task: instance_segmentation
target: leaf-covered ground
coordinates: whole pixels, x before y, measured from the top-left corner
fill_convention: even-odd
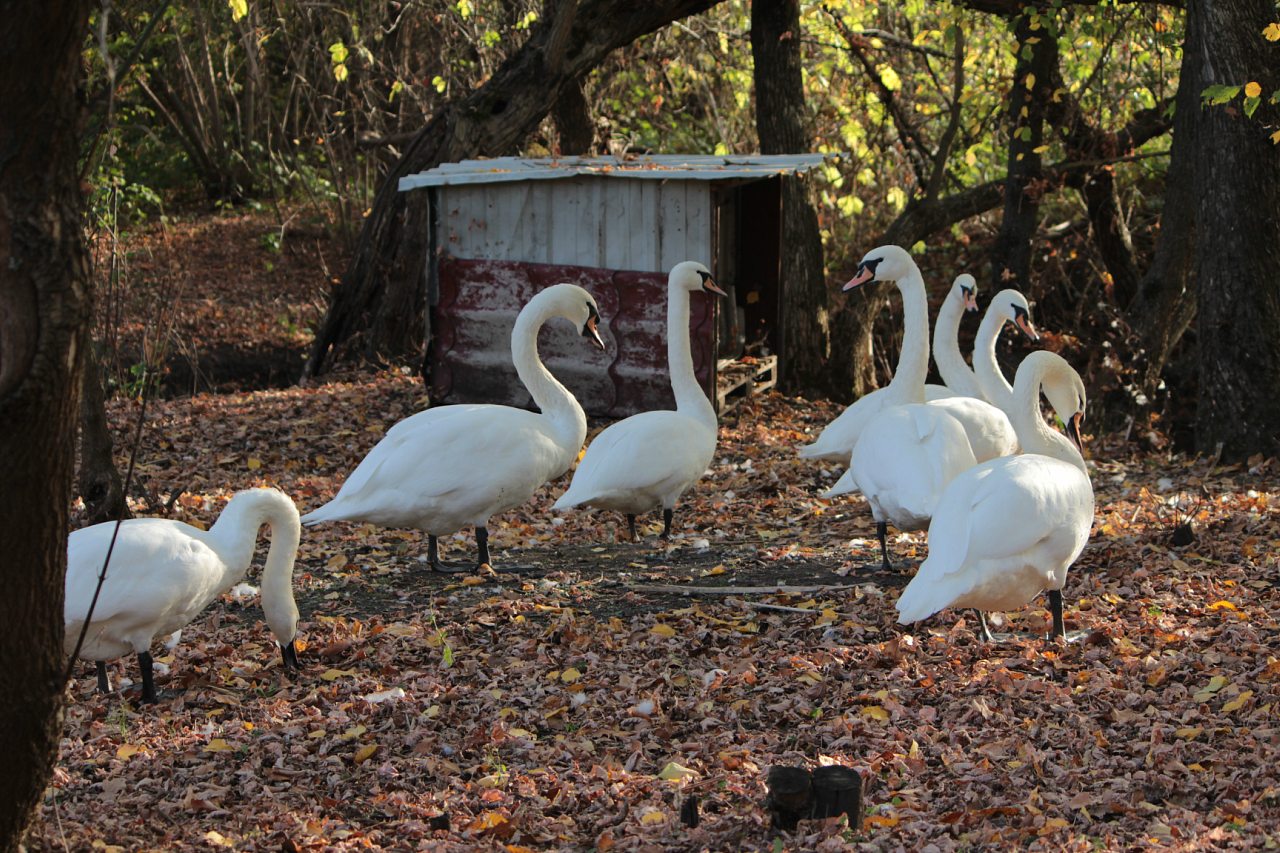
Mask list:
[[[529,564],[528,573],[445,578],[425,572],[418,533],[335,523],[305,531],[295,582],[304,615],[301,675],[285,674],[255,598],[224,599],[193,624],[169,655],[164,700],[155,708],[93,693],[92,667],[82,664],[71,687],[60,764],[32,837],[35,848],[234,849],[769,849],[1030,847],[1064,849],[1271,845],[1280,826],[1276,555],[1280,539],[1274,463],[1224,468],[1189,459],[1134,459],[1102,439],[1091,446],[1098,510],[1093,539],[1067,582],[1068,625],[1090,635],[1069,647],[1032,638],[994,647],[975,641],[972,620],[953,612],[907,629],[894,625],[892,601],[926,551],[922,534],[897,539],[902,573],[880,574],[871,525],[860,500],[829,503],[814,496],[839,473],[795,458],[795,447],[834,415],[834,407],[770,396],[727,417],[714,467],[677,514],[678,534],[668,547],[655,538],[657,518],[640,545],[616,542],[620,519],[608,513],[550,512],[564,480],[549,485],[531,505],[493,521],[494,562]],[[157,513],[173,499],[172,516],[208,524],[234,490],[269,483],[290,493],[304,511],[326,500],[387,427],[422,404],[422,388],[410,377],[387,372],[303,388],[153,402],[137,470]],[[804,823],[777,843],[761,803],[770,765],[854,765],[867,779],[862,825]],[[757,586],[777,583],[827,587],[799,593],[685,596],[645,591],[649,585]],[[1008,617],[1017,631],[1043,631],[1047,613],[1038,606]],[[694,830],[679,823],[680,805],[695,795],[703,818]],[[134,404],[117,403],[112,412],[122,435],[136,415]],[[474,555],[469,531],[450,548],[458,560]],[[1170,544],[1188,519],[1193,541]],[[113,674],[136,677],[131,660]]]
[[[527,573],[447,578],[425,572],[420,534],[338,523],[305,530],[294,581],[303,615],[303,672],[286,675],[255,596],[223,598],[194,623],[163,662],[162,703],[139,709],[131,695],[97,696],[89,664],[79,664],[69,692],[61,759],[30,839],[32,848],[151,850],[568,849],[641,850],[1030,848],[1040,849],[1262,847],[1280,844],[1277,624],[1277,462],[1225,468],[1182,458],[1137,456],[1117,439],[1097,436],[1090,448],[1099,505],[1093,538],[1066,586],[1068,625],[1089,635],[1069,647],[1030,639],[995,647],[976,642],[969,616],[950,612],[907,630],[893,624],[893,600],[926,552],[922,534],[894,541],[902,571],[882,574],[863,502],[816,498],[839,472],[796,459],[795,448],[836,414],[833,406],[771,396],[726,417],[714,466],[677,514],[677,537],[664,547],[652,516],[641,545],[617,541],[623,520],[609,513],[549,511],[567,480],[551,484],[529,505],[492,521],[495,564],[529,566]],[[293,377],[341,251],[308,231],[285,230],[268,217],[237,214],[184,220],[142,232],[124,246],[125,274],[103,301],[126,377],[130,352],[167,350],[170,390]],[[388,426],[426,404],[417,379],[389,372],[336,376],[315,387],[189,397],[149,403],[135,485],[136,511],[209,525],[235,490],[268,483],[286,490],[304,511],[323,503]],[[778,842],[762,806],[767,768],[833,762],[858,767],[867,781],[861,825],[805,823]],[[811,589],[791,594],[682,595],[658,587],[747,588],[782,584]],[[1014,630],[1044,632],[1047,614],[1038,606],[1008,616]],[[132,436],[137,404],[111,403],[116,435]],[[694,830],[679,823],[680,806],[696,796],[702,820]],[[475,554],[469,530],[450,545],[453,560]],[[131,659],[112,664],[115,681],[137,676]]]

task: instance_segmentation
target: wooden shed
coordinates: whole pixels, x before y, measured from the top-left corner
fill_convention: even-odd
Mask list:
[[[592,415],[617,417],[673,405],[666,368],[666,273],[678,262],[695,259],[707,265],[730,296],[729,303],[695,293],[691,323],[695,368],[720,409],[738,395],[777,381],[775,336],[785,287],[780,279],[782,200],[780,175],[803,173],[824,163],[825,155],[764,156],[650,156],[539,159],[503,158],[452,163],[400,179],[399,190],[430,192],[432,260],[426,271],[431,309],[427,366],[433,402],[496,402],[525,407],[531,404],[511,365],[509,337],[516,313],[537,290],[561,281],[578,283],[594,295],[601,309],[605,354],[585,346],[565,328],[546,327],[539,340],[543,360]]]

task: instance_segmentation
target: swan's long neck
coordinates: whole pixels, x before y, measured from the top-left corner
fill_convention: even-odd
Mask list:
[[[983,396],[991,403],[1011,415],[1015,404],[1013,388],[1005,377],[999,366],[996,355],[996,344],[1006,319],[997,312],[989,309],[984,316],[975,340],[973,359],[975,377]]]
[[[933,344],[933,356],[941,377],[948,388],[960,395],[982,398],[973,371],[965,361],[959,347],[958,334],[960,324],[964,311],[964,298],[953,285],[941,307],[934,327]]]
[[[547,320],[556,315],[550,306],[531,301],[518,316],[511,335],[512,355],[517,374],[555,434],[557,444],[576,455],[585,440],[587,429],[586,416],[575,397],[555,378],[542,362],[537,351],[538,333]]]
[[[1083,457],[1069,439],[1049,426],[1041,415],[1039,400],[1043,371],[1020,371],[1012,391],[1012,406],[1008,413],[1018,439],[1022,453],[1045,455],[1073,465],[1087,475],[1087,470]]]
[[[671,286],[668,293],[667,322],[667,348],[669,373],[677,410],[680,414],[698,421],[714,431],[719,427],[714,408],[697,380],[692,356],[689,325],[691,310],[691,293],[682,287]]]
[[[895,371],[888,388],[899,404],[921,403],[925,400],[924,391],[928,368],[929,354],[928,302],[923,280],[917,267],[896,282],[903,299],[904,332],[901,350]]]
[[[284,644],[292,640],[298,616],[292,589],[293,568],[300,541],[301,528],[297,508],[288,497],[274,490],[257,489],[239,493],[230,501],[208,533],[217,540],[217,548],[227,570],[223,588],[228,588],[243,577],[251,560],[259,528],[265,523],[271,530],[270,544],[263,570],[261,585],[262,604],[267,621],[279,640]]]

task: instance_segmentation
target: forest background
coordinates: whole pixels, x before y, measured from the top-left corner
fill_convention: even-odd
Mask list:
[[[45,299],[7,301],[0,383],[13,424],[6,482],[70,481],[72,421],[82,421],[86,438],[80,471],[86,519],[120,505],[122,490],[109,438],[104,400],[153,393],[182,345],[163,287],[130,289],[137,256],[121,250],[133,234],[178,234],[194,210],[256,211],[258,248],[281,257],[306,245],[339,246],[308,312],[271,319],[308,352],[297,374],[315,377],[339,364],[420,365],[423,300],[411,271],[422,268],[421,212],[394,192],[395,176],[466,156],[600,152],[848,152],[816,180],[791,186],[814,210],[786,224],[799,302],[789,335],[787,391],[843,400],[883,380],[896,345],[884,293],[845,300],[834,289],[866,247],[896,241],[920,253],[930,282],[969,268],[990,292],[1013,283],[1034,299],[1037,322],[1088,378],[1095,422],[1151,449],[1180,448],[1228,462],[1275,454],[1280,427],[1280,148],[1280,17],[1273,2],[1056,3],[1033,6],[989,0],[957,4],[654,2],[453,3],[207,2],[54,3],[37,23],[9,32],[11,70],[2,99],[11,121],[5,190],[47,174],[60,211],[17,235],[46,234],[60,263],[31,266],[35,291],[56,279],[72,285],[53,316]],[[7,631],[48,640],[4,677],[46,684],[56,662],[50,589],[59,587],[69,489],[58,488],[36,522],[17,488],[5,496],[6,529],[29,529],[35,607]],[[48,773],[61,687],[13,712],[27,722],[4,735],[35,758],[33,777],[14,780],[9,829],[24,820]],[[93,358],[66,357],[45,386],[50,403],[31,404],[22,390],[41,375],[10,354],[76,345],[75,319],[93,307]],[[51,318],[58,336],[23,334],[28,318]],[[76,246],[86,225],[93,264]],[[9,208],[7,222],[26,222],[21,205]]]

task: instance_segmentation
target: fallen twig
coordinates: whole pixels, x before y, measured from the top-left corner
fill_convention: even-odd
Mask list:
[[[674,593],[689,595],[730,595],[787,593],[794,594],[834,590],[855,590],[857,585],[819,585],[797,586],[784,585],[764,586],[729,586],[719,587],[672,585],[668,584],[650,585],[627,584],[626,589],[639,592]]]

